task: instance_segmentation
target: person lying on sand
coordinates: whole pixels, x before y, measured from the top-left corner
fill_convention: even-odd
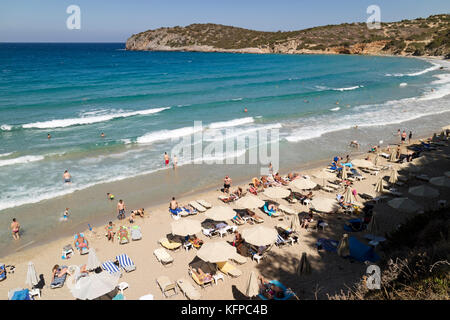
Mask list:
[[[257,195],[258,191],[256,187],[255,187],[253,183],[250,183],[249,185],[248,192],[252,193],[253,195]]]
[[[296,180],[294,179],[300,178],[300,174],[295,172],[293,173],[288,173],[288,179],[291,181]]]
[[[288,185],[288,182],[283,179],[279,174],[278,171],[273,177],[275,181],[282,184],[283,185]]]
[[[243,220],[239,213],[235,213],[237,214],[233,217],[233,220],[237,221],[238,223],[243,224],[245,223],[245,220]]]
[[[57,263],[52,269],[52,278],[51,282],[54,282],[55,277],[59,278],[63,276],[65,274],[67,274],[68,269],[67,267],[63,268],[61,268]]]
[[[203,244],[204,243],[203,240],[199,239],[198,237],[194,235],[195,236],[189,237],[188,238],[188,242],[189,242],[196,248],[200,248]]]
[[[243,191],[241,187],[239,187],[232,193],[235,195],[239,198],[241,198],[243,195]]]
[[[80,249],[84,247],[88,248],[88,242],[86,238],[79,233],[77,233],[77,236],[75,241],[74,242],[74,246],[78,249]]]
[[[262,183],[258,178],[254,177],[253,179],[252,177],[252,184],[257,188],[262,185]]]
[[[124,238],[129,242],[128,234],[128,230],[123,226],[120,227],[118,232],[120,241]]]
[[[107,230],[107,234],[108,242],[110,239],[113,243],[115,232],[114,233],[113,229],[115,225],[111,222],[113,221],[109,221],[108,225],[105,228],[106,232]]]
[[[258,276],[260,291],[263,296],[270,300],[276,297],[280,299],[284,298],[284,290],[281,288],[271,283],[261,276]]]
[[[208,282],[212,280],[212,276],[208,273],[204,273],[202,269],[200,268],[199,267],[197,271],[195,268],[192,268],[192,271],[197,277],[201,282]]]

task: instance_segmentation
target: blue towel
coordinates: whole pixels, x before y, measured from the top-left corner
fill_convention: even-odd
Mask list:
[[[0,275],[0,281],[5,279],[6,277],[6,269],[4,264],[0,264],[0,270],[4,272]]]
[[[178,209],[173,210],[175,209],[169,209],[170,212],[175,215],[179,215],[177,214],[183,210],[180,208],[176,208]]]
[[[275,300],[286,300],[290,298],[295,295],[292,291],[288,290],[282,283],[276,280],[272,280],[268,282],[282,289],[284,294],[283,298],[279,298],[275,296],[272,298]],[[259,297],[263,300],[268,300],[264,295],[260,294],[257,296]]]
[[[28,289],[23,289],[25,290],[15,291],[11,299],[12,300],[32,300],[30,296],[29,291]]]
[[[55,276],[51,284],[50,285],[51,288],[53,289],[62,287],[64,284],[67,276],[67,272],[60,277],[57,277]],[[68,267],[66,266],[61,266],[58,271],[58,272],[63,269]]]
[[[349,241],[350,257],[354,258],[356,260],[362,262],[368,261],[372,262],[376,262],[380,259],[379,257],[375,252],[373,247],[371,246],[366,245],[355,238],[353,237],[349,237]]]
[[[339,244],[339,242],[331,239],[319,238],[316,244],[317,246],[321,246],[324,250],[332,252],[336,252]]]

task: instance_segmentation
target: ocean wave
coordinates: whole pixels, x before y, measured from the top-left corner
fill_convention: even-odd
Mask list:
[[[385,76],[401,77],[408,76],[410,77],[417,76],[433,71],[438,70],[440,67],[440,65],[436,64],[432,64],[434,65],[430,67],[420,71],[416,72],[403,74],[401,73],[390,74],[390,73],[385,74]]]
[[[340,109],[340,107],[338,107],[330,109],[330,111],[339,111]]]
[[[251,117],[248,117],[244,118],[236,119],[228,121],[218,122],[211,123],[208,127],[208,128],[213,129],[224,128],[228,127],[239,126],[244,124],[253,123],[254,121],[255,120]]]
[[[185,136],[191,135],[197,132],[202,131],[202,127],[186,127],[172,130],[162,130],[149,133],[137,138],[137,143],[146,144],[152,143],[158,141],[173,139],[179,138]]]
[[[14,153],[12,152],[8,152],[10,153],[6,153],[0,154],[0,158],[9,156],[10,155]]]
[[[407,83],[405,82],[403,82],[399,84],[399,87],[403,87],[407,86]]]
[[[10,125],[4,124],[0,126],[0,130],[5,131],[10,131],[12,130],[12,126]]]
[[[0,160],[0,167],[9,165],[22,164],[32,162],[39,161],[44,159],[44,156],[36,156],[28,155],[30,156],[25,156],[9,159],[4,160]]]
[[[244,129],[226,130],[224,134],[223,132],[218,130],[205,133],[203,139],[205,141],[213,142],[222,141],[226,140],[233,139],[240,136],[245,136],[251,133],[256,132],[263,130],[279,129],[282,128],[282,124],[278,123],[274,123],[276,124],[271,124],[262,126],[247,128],[249,129]]]
[[[158,108],[142,110],[130,112],[125,112],[113,114],[92,116],[77,118],[62,119],[31,123],[22,125],[22,127],[27,129],[32,128],[44,129],[55,128],[67,127],[77,125],[82,125],[91,124],[95,123],[108,121],[117,118],[122,118],[139,115],[148,115],[158,113],[165,110],[170,109],[170,107],[161,107],[163,108]]]
[[[230,100],[232,101],[239,101],[243,100],[242,96],[241,98],[234,98]]]
[[[358,85],[356,86],[349,87],[339,88],[332,88],[332,90],[339,91],[347,91],[356,90],[356,89],[364,87],[363,85]]]

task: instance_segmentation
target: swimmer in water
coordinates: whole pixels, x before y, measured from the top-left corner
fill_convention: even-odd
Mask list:
[[[105,135],[102,131],[101,136],[103,139],[105,136]]]
[[[50,133],[48,133],[47,138],[50,139],[51,139],[51,137]]]
[[[69,170],[65,170],[64,174],[63,175],[63,179],[64,183],[71,183],[71,176],[69,172],[67,171]]]
[[[248,112],[247,108],[244,108],[244,112]]]

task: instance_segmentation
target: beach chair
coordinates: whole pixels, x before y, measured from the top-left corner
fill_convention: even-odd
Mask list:
[[[167,251],[163,248],[159,248],[154,250],[154,254],[156,258],[163,266],[167,266],[172,263],[173,263],[174,260]]]
[[[201,296],[200,292],[197,291],[192,285],[189,281],[184,278],[177,280],[177,284],[180,290],[188,300],[200,300]]]
[[[115,257],[118,262],[120,267],[126,271],[126,272],[130,272],[136,270],[136,267],[134,263],[131,259],[127,254],[122,254]]]
[[[182,243],[169,241],[167,238],[162,238],[158,241],[160,245],[167,249],[174,251],[176,251],[180,249],[182,245]]]
[[[206,236],[210,238],[213,238],[218,236],[221,234],[217,231],[219,230],[214,229],[202,228],[202,233]]]
[[[131,237],[132,241],[142,240],[142,235],[141,228],[138,226],[136,225],[131,227]]]
[[[208,202],[202,199],[198,200],[197,199],[197,203],[198,203],[204,207],[204,208],[208,209],[212,207],[212,205]]]
[[[206,286],[212,286],[213,280],[212,276],[211,279],[207,281],[201,281],[195,273],[189,268],[188,271],[189,274],[196,284],[200,286],[203,290]]]
[[[235,254],[231,259],[232,260],[235,262],[239,264],[245,264],[247,261],[248,260],[247,257],[245,257],[237,253],[236,252],[236,256]]]
[[[275,244],[279,247],[283,247],[290,242],[285,239],[279,234],[278,233],[277,239]]]
[[[237,225],[243,225],[247,222],[245,220],[243,221],[237,220],[236,215],[234,218],[233,216],[232,222],[236,224]]]
[[[119,267],[111,261],[105,261],[101,266],[104,271],[106,271],[112,275],[117,274],[121,274]]]
[[[53,289],[60,288],[64,286],[65,281],[67,277],[67,272],[60,277],[56,277],[56,275],[50,285],[50,288]],[[64,269],[62,268],[67,268],[67,266],[62,266],[59,268]]]
[[[77,239],[78,239],[78,235],[76,233],[74,236],[74,240],[76,241],[75,247],[79,250],[80,255],[88,254],[89,252],[89,248],[87,247],[79,247]],[[80,236],[84,238],[84,234],[82,233],[80,233]],[[86,240],[85,238],[84,243],[88,244],[87,243]]]
[[[64,246],[62,250],[62,259],[67,259],[70,255],[74,253],[72,245],[68,244],[69,245]]]
[[[127,240],[127,237],[130,239],[130,230],[129,228],[125,226],[120,226],[116,233],[119,244],[126,244],[130,241]],[[123,236],[121,237],[119,232],[121,228],[126,230],[127,234],[127,236],[128,237]]]
[[[176,284],[170,280],[167,276],[161,276],[157,278],[156,281],[162,292],[165,298],[171,297],[172,296],[178,294],[177,290],[176,289]],[[173,291],[173,293],[169,295],[170,290],[171,291]]]
[[[321,186],[319,185],[321,189],[327,192],[330,192],[331,193],[335,191],[335,190],[327,186]]]
[[[206,210],[206,208],[204,207],[196,201],[190,201],[189,204],[199,212],[205,212]]]
[[[229,276],[234,277],[238,277],[242,275],[242,271],[238,269],[228,262],[219,262],[221,263],[217,263],[217,265],[220,271],[226,275]]]
[[[263,211],[271,217],[278,217],[281,215],[276,211],[270,211],[268,208],[268,204],[267,201],[263,207]]]
[[[181,216],[183,217],[191,215],[195,215],[199,212],[195,207],[191,205],[191,208],[189,208],[186,206],[183,207],[181,212],[180,213]]]

